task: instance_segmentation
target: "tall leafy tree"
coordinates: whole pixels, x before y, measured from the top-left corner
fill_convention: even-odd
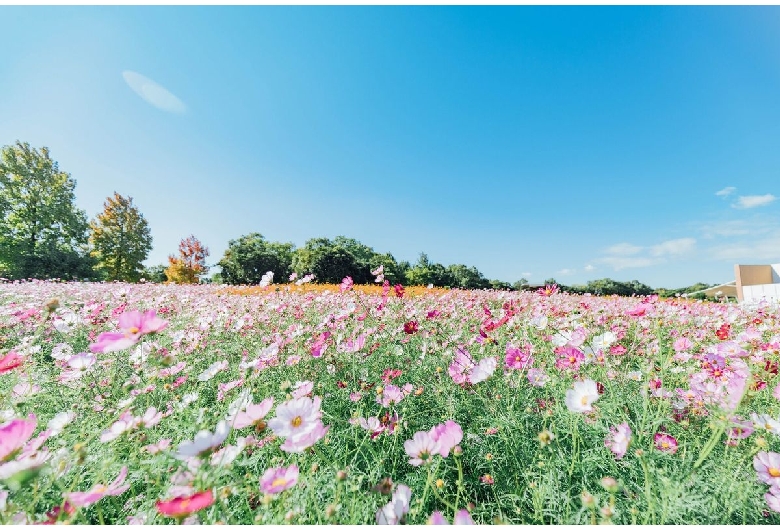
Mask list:
[[[203,245],[194,235],[190,236],[182,240],[179,245],[179,256],[177,257],[172,255],[168,257],[169,265],[165,272],[169,281],[176,283],[198,283],[201,276],[207,272],[209,268],[206,264],[206,258],[210,254],[208,248]]]
[[[230,284],[256,284],[260,282],[264,274],[269,271],[273,272],[275,281],[286,281],[292,271],[292,266],[294,247],[292,243],[269,242],[258,232],[242,236],[237,240],[230,240],[227,248],[223,257],[218,263],[221,268],[221,281]]]
[[[138,281],[144,269],[142,263],[147,257],[152,247],[152,238],[147,221],[134,204],[132,198],[123,196],[115,192],[113,197],[108,197],[104,204],[104,209],[90,224],[92,231],[90,239],[93,248],[92,255],[98,260],[98,267],[108,280]]]
[[[69,174],[59,169],[57,162],[51,158],[48,148],[37,149],[18,141],[13,145],[4,146],[0,152],[0,274],[13,278],[88,278],[92,276],[91,263],[86,246],[88,235],[86,213],[75,206],[75,191],[76,182]]]

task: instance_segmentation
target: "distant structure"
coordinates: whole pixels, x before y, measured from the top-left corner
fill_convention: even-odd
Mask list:
[[[769,265],[735,265],[736,289],[737,298],[741,302],[758,301],[762,299],[776,301],[780,301],[780,263]]]
[[[698,294],[703,294],[706,296],[724,300],[727,301],[731,299],[738,300],[738,295],[736,281],[726,283],[690,293],[687,293],[683,295],[686,299]]]

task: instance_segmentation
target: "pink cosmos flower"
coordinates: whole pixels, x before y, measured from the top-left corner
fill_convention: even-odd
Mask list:
[[[670,435],[663,433],[658,432],[654,436],[654,442],[655,448],[661,451],[666,453],[673,454],[677,452],[678,448],[678,444],[676,439]]]
[[[114,332],[107,332],[101,333],[98,337],[97,342],[88,346],[93,353],[106,353],[118,351],[125,349],[137,343],[143,335],[158,332],[164,329],[168,324],[168,322],[156,316],[156,310],[150,310],[143,313],[139,311],[133,311],[122,313],[119,317],[119,327],[122,331],[120,333]]]
[[[172,439],[160,439],[157,443],[148,445],[142,448],[151,454],[157,454],[161,452],[170,448]]]
[[[78,492],[66,493],[65,500],[75,507],[85,507],[97,502],[106,496],[118,496],[125,492],[131,486],[128,484],[123,484],[127,475],[128,469],[125,465],[121,470],[114,482],[107,486],[100,484],[96,485],[88,492]]]
[[[276,408],[276,417],[268,421],[268,425],[278,437],[286,437],[286,441],[282,444],[281,449],[288,452],[300,452],[309,447],[325,436],[329,429],[323,425],[320,419],[322,415],[320,408],[321,398],[316,395],[313,399],[306,397],[297,398],[286,402]]]
[[[460,509],[455,515],[453,522],[454,525],[475,525],[475,524],[468,511],[464,509]],[[427,524],[434,525],[448,525],[450,524],[440,511],[434,511],[431,515]]]
[[[10,351],[9,353],[0,358],[0,374],[8,372],[22,365],[24,359],[20,356],[14,351]]]
[[[280,467],[267,469],[260,479],[260,488],[263,493],[268,494],[275,494],[291,488],[297,484],[299,476],[299,468],[294,464],[288,467]]]
[[[586,360],[583,352],[576,348],[569,346],[556,349],[556,354],[558,357],[555,367],[561,370],[570,370],[577,371],[582,363]]]
[[[310,381],[301,381],[294,384],[294,389],[292,393],[292,398],[298,398],[310,395],[314,387],[314,383]]]
[[[404,399],[405,395],[400,388],[392,384],[388,384],[384,389],[382,395],[377,397],[377,403],[379,403],[384,407],[388,407],[392,404],[395,403],[395,404],[399,403]]]
[[[610,432],[605,441],[605,446],[609,448],[616,456],[617,459],[621,459],[625,455],[632,436],[632,432],[628,424],[624,422],[618,426],[610,428]]]
[[[765,483],[776,488],[780,488],[780,454],[772,452],[765,452],[763,451],[756,454],[753,460],[753,466],[760,480]]]
[[[342,293],[350,290],[353,286],[353,279],[349,276],[348,276],[343,279],[341,284],[340,286],[340,290]]]
[[[772,396],[779,400],[780,400],[780,383],[778,383],[778,385],[774,388]]]
[[[780,487],[776,486],[772,486],[769,491],[765,495],[765,499],[769,508],[776,512],[780,512]]]
[[[268,397],[260,403],[247,406],[245,411],[237,412],[233,425],[235,429],[239,429],[254,425],[259,428],[261,425],[265,427],[263,420],[273,406],[273,397]]]
[[[21,450],[25,443],[29,440],[37,425],[37,420],[35,414],[30,414],[27,420],[21,419],[14,419],[0,426],[0,462],[8,460],[18,451]]]
[[[528,371],[527,378],[529,382],[532,386],[540,387],[544,387],[549,380],[549,376],[542,370],[537,368],[532,368]]]
[[[459,424],[451,420],[447,420],[444,424],[440,424],[432,428],[429,432],[430,437],[439,444],[438,452],[442,457],[447,458],[451,449],[452,449],[462,441],[463,435],[463,431]]]
[[[685,337],[680,338],[676,339],[673,345],[673,349],[677,352],[682,352],[686,351],[692,347],[693,343],[689,339]]]
[[[410,457],[409,463],[414,466],[419,466],[422,464],[428,464],[432,462],[433,456],[439,452],[440,446],[439,442],[435,441],[429,432],[423,431],[416,432],[412,439],[404,442],[404,448],[406,452]]]
[[[192,495],[184,497],[178,497],[165,501],[160,500],[156,502],[156,507],[159,513],[166,516],[178,518],[182,518],[190,514],[208,507],[214,503],[215,499],[211,490],[199,492]]]
[[[510,369],[521,370],[528,368],[533,364],[533,356],[528,352],[519,348],[512,347],[511,345],[506,345],[505,366]]]

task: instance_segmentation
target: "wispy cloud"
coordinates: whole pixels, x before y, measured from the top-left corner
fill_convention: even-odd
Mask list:
[[[616,244],[605,249],[606,255],[592,261],[612,267],[616,271],[631,268],[638,268],[647,267],[664,263],[673,258],[678,258],[693,251],[696,245],[696,238],[680,238],[678,239],[668,240],[652,246],[646,247],[625,243]],[[589,265],[585,270],[594,270],[593,266]]]
[[[591,264],[587,264],[584,268],[585,271],[590,272],[595,271],[596,269],[596,267]]]
[[[186,105],[177,97],[165,88],[152,80],[136,72],[130,71],[124,71],[122,75],[125,81],[132,90],[148,103],[161,110],[174,113],[185,113],[187,109]]]
[[[527,278],[533,275],[532,274],[531,272],[524,272],[520,275],[523,277]]]
[[[728,186],[715,193],[716,196],[720,196],[725,197],[733,193],[736,189],[736,188],[732,186]]]
[[[650,250],[651,255],[655,256],[682,255],[690,252],[695,248],[696,240],[692,238],[681,238],[679,239],[669,240],[653,246]]]
[[[621,243],[612,246],[606,249],[606,253],[611,255],[622,256],[628,256],[635,255],[642,251],[643,247],[638,246],[627,243]]]
[[[747,263],[756,263],[765,262],[776,263],[780,261],[780,237],[776,236],[772,237],[747,239],[730,244],[717,245],[710,248],[709,253],[713,259],[727,261]]]
[[[731,204],[733,208],[742,209],[746,209],[758,207],[766,205],[776,200],[775,196],[771,194],[762,195],[740,196],[735,203]]]
[[[663,260],[644,257],[607,256],[596,260],[598,262],[612,267],[616,271],[629,268],[638,268],[647,267],[662,262]]]

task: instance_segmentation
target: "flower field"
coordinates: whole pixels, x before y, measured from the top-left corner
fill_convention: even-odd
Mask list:
[[[488,523],[780,524],[780,311],[771,305],[746,307],[690,301],[567,295],[550,288],[535,292],[459,291],[352,286],[281,285],[229,290],[220,286],[31,282],[0,284],[0,523],[149,524],[245,524]]]

